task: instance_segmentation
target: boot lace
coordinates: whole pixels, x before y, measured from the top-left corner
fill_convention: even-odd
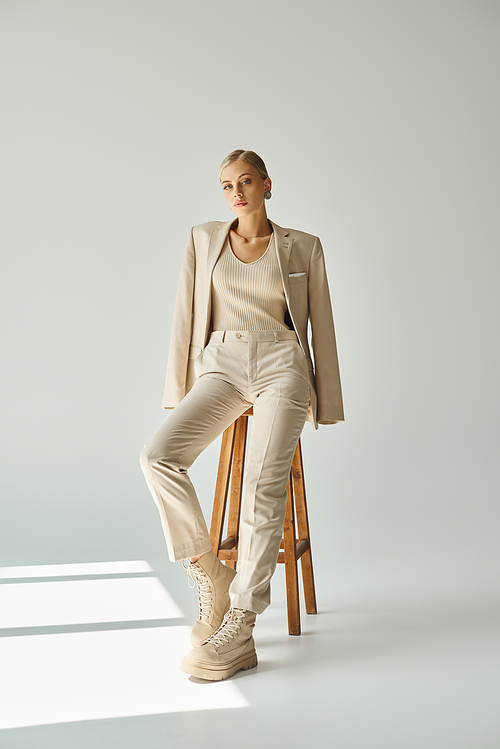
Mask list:
[[[245,620],[245,611],[242,609],[234,608],[230,608],[226,614],[218,630],[208,637],[204,644],[210,643],[214,645],[216,649],[225,645],[235,638],[240,632]]]
[[[182,563],[188,574],[188,584],[190,588],[194,588],[197,583],[198,589],[199,619],[208,618],[209,620],[212,609],[213,603],[213,594],[210,580],[203,570],[195,564],[191,563],[186,567],[183,559]]]

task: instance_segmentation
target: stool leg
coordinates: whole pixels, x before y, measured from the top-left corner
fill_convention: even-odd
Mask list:
[[[306,539],[308,543],[308,549],[301,557],[301,564],[304,592],[306,612],[309,614],[317,614],[317,607],[312,559],[310,535],[305,490],[301,445],[299,439],[292,463],[292,472],[294,488],[295,505],[297,517],[297,522],[298,536],[299,540]]]
[[[235,539],[235,549],[238,548],[239,527],[240,517],[242,488],[243,482],[245,453],[246,449],[248,417],[242,415],[236,421],[231,478],[231,482],[228,517],[227,537]],[[235,570],[237,566],[237,561],[227,561],[225,564]]]
[[[299,438],[295,451],[287,487],[287,503],[283,531],[283,559],[285,566],[288,624],[289,635],[301,635],[296,539],[296,521],[299,540],[306,541],[308,548],[301,556],[301,564],[306,610],[310,614],[317,613],[316,600],[303,469],[301,445]],[[235,547],[228,546],[223,548],[234,548],[233,554],[237,557],[240,513],[248,424],[247,414],[243,414],[229,427],[223,432],[212,516],[210,538],[213,551],[217,556],[221,546],[229,487],[231,483],[228,524],[228,539],[234,539]],[[227,559],[226,564],[235,570],[237,561]]]
[[[210,533],[210,539],[213,552],[218,556],[218,552],[221,544],[225,516],[233,449],[235,440],[236,422],[233,422],[223,433],[222,437],[221,448],[215,491]]]
[[[293,490],[291,474],[287,486],[287,506],[283,529],[285,574],[289,633],[291,635],[300,635],[301,631],[300,620],[298,577],[295,538],[295,524],[293,498]]]

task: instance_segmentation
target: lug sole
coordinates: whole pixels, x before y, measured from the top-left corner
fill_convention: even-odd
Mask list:
[[[201,667],[190,661],[185,657],[179,666],[180,670],[201,679],[216,681],[222,680],[230,677],[240,670],[248,670],[257,666],[258,662],[256,652],[254,652],[240,657],[228,666],[227,663],[224,668],[215,666],[216,664],[209,668],[205,667]]]

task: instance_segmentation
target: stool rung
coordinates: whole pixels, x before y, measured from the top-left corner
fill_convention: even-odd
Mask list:
[[[238,561],[238,550],[219,550],[218,555],[217,553],[218,558],[222,561],[229,561],[233,562]]]
[[[222,541],[219,547],[219,550],[227,550],[234,549],[236,545],[236,539],[233,537],[229,537]]]
[[[295,558],[298,559],[310,548],[308,539],[296,540],[295,551]],[[280,551],[278,557],[278,563],[285,563],[285,558],[284,551]]]
[[[234,537],[229,537],[222,542],[218,552],[219,559],[226,561],[238,561],[238,550],[232,551],[234,548],[236,543]],[[298,559],[310,548],[309,541],[305,538],[300,540],[296,540],[295,551],[295,558]],[[280,551],[278,557],[278,563],[284,563],[285,559],[283,551]],[[283,543],[282,541],[281,547],[283,547]]]

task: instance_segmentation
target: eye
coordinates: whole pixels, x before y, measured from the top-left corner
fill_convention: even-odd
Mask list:
[[[223,190],[225,190],[231,187],[231,185],[227,184],[223,187]]]
[[[251,181],[251,180],[247,178],[248,179],[243,180],[243,184],[250,183]]]

